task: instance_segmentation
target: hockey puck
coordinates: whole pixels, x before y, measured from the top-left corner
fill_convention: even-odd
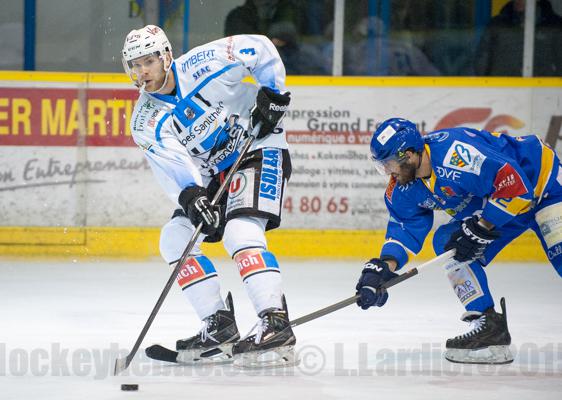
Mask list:
[[[122,384],[121,386],[121,390],[124,391],[136,391],[139,389],[139,385],[137,384]]]

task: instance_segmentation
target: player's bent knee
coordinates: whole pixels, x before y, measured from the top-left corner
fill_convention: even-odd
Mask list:
[[[234,255],[234,259],[237,265],[242,280],[245,281],[250,277],[254,275],[266,272],[274,272],[279,273],[280,269],[277,261],[274,255],[269,251],[259,248],[251,248],[240,251]]]
[[[223,243],[224,247],[230,256],[233,257],[238,252],[244,249],[255,248],[267,249],[267,242],[265,236],[265,227],[267,222],[268,221],[262,218],[250,217],[241,217],[231,220],[226,224],[223,239]]]
[[[186,247],[194,232],[194,228],[188,219],[182,216],[179,216],[171,219],[161,230],[159,247],[161,255],[168,264],[170,264],[178,261]],[[200,242],[203,238],[201,237],[195,245],[191,253],[194,254],[200,254],[200,250],[199,248]]]

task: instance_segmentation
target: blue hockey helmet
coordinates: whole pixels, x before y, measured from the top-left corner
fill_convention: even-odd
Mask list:
[[[415,124],[408,120],[400,118],[392,118],[385,121],[377,128],[373,134],[370,145],[371,154],[377,169],[381,174],[387,174],[389,164],[393,162],[399,163],[404,159],[405,151],[411,149],[416,152],[422,151],[424,143],[422,137]]]

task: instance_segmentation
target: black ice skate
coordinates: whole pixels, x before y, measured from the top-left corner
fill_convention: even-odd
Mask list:
[[[166,361],[192,365],[206,363],[223,363],[232,361],[232,346],[240,337],[239,332],[235,320],[233,303],[231,294],[229,292],[226,298],[227,310],[220,310],[203,320],[204,326],[198,334],[189,338],[176,341],[176,352],[157,345],[152,346],[146,349],[146,354],[151,358]]]
[[[446,347],[445,358],[451,362],[475,364],[505,364],[513,362],[513,357],[509,349],[511,338],[508,330],[506,312],[505,299],[503,298],[499,301],[502,309],[502,314],[497,313],[493,308],[490,308],[483,313],[475,312],[468,312],[463,314],[461,320],[469,322],[472,329],[468,332],[462,335],[447,340]]]
[[[243,368],[252,368],[256,369],[263,368],[288,366],[297,365],[299,360],[295,358],[294,349],[296,338],[291,328],[284,298],[283,299],[284,310],[276,309],[266,310],[259,315],[260,319],[247,336],[239,342],[234,345],[232,352],[234,359],[234,365]],[[257,327],[257,332],[251,336],[251,334]]]

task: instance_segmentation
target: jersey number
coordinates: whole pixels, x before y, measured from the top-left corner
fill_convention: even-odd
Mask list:
[[[246,49],[241,49],[239,52],[242,54],[248,54],[253,56],[254,54],[255,56],[255,49],[253,48],[244,48]]]

